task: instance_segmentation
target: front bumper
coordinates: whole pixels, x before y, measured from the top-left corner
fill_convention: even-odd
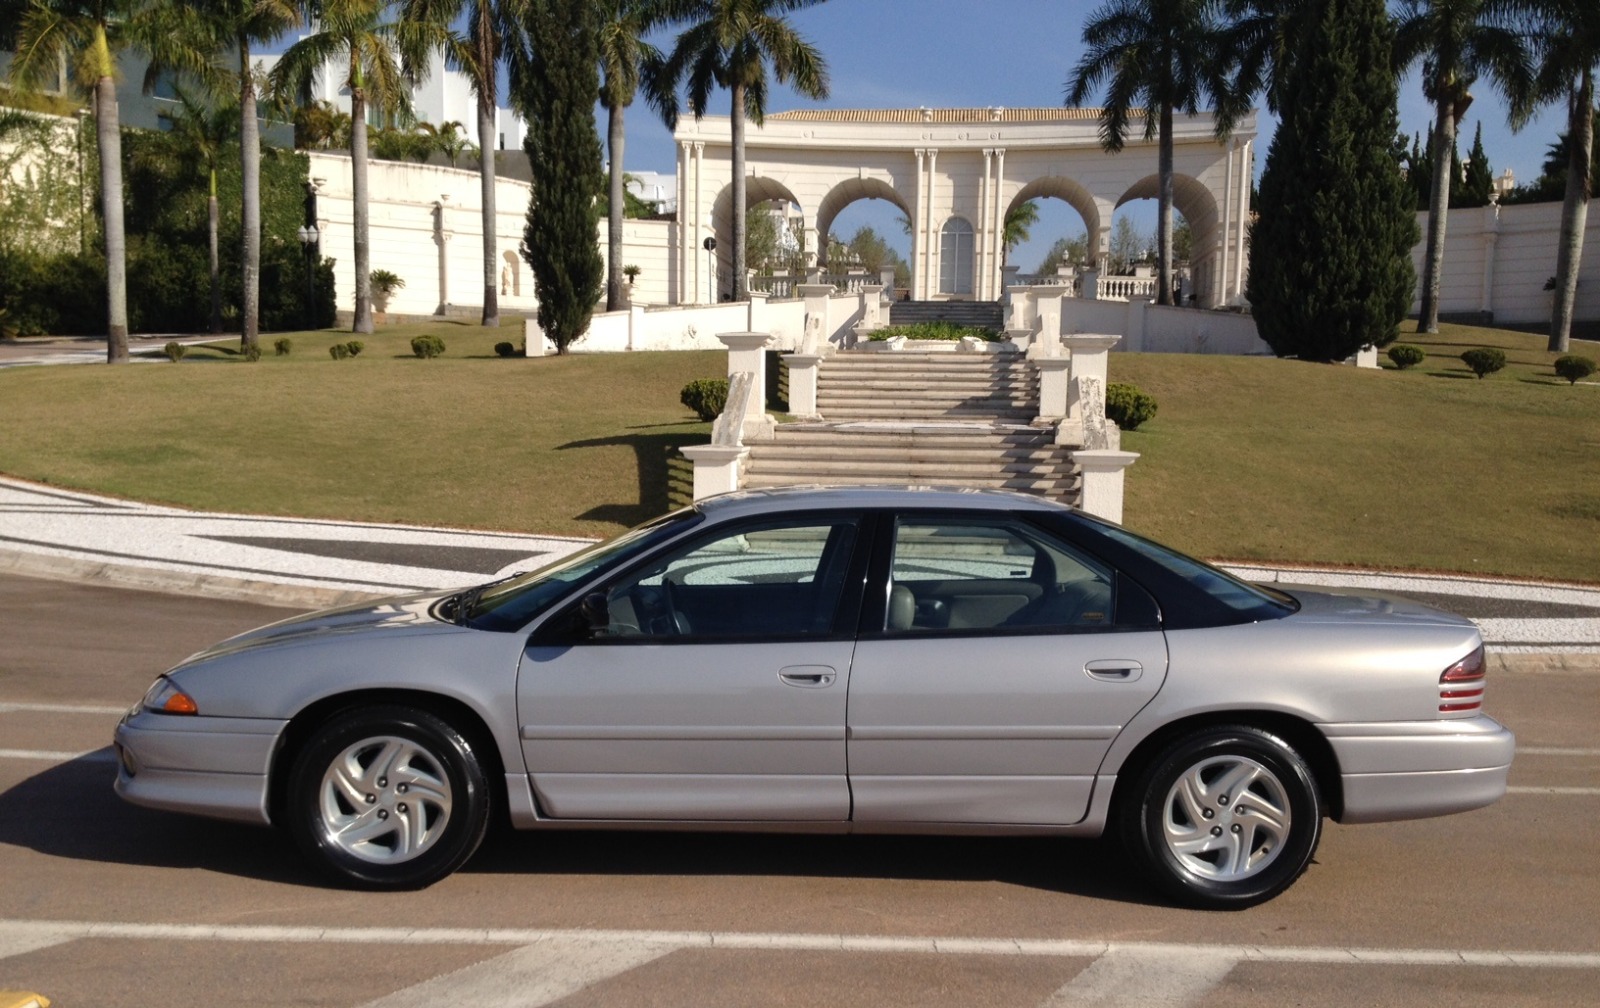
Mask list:
[[[1340,766],[1343,800],[1342,823],[1358,823],[1423,818],[1460,812],[1487,806],[1504,795],[1515,746],[1514,733],[1486,715],[1465,719],[1320,725]]]
[[[268,773],[278,738],[286,723],[278,720],[165,715],[134,708],[119,722],[114,740],[119,766],[115,790],[121,797],[137,805],[257,824],[268,824]]]

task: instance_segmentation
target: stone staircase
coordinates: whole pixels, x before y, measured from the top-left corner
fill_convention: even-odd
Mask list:
[[[895,325],[934,321],[947,321],[964,326],[980,326],[998,331],[1004,331],[1003,310],[1000,302],[974,301],[900,301],[892,303],[889,310],[888,324]]]
[[[843,351],[823,360],[818,376],[818,409],[823,421],[779,425],[771,439],[751,442],[740,485],[750,488],[803,484],[909,483],[1002,488],[1031,492],[1077,502],[1081,479],[1063,449],[1053,444],[1054,428],[1028,426],[1037,412],[1037,383],[1031,366],[1016,353],[992,353]]]

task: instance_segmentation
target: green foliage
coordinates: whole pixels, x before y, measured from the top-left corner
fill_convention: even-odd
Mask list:
[[[1506,358],[1504,351],[1494,348],[1474,348],[1461,353],[1460,358],[1477,376],[1480,380],[1490,374],[1505,368]]]
[[[1388,349],[1387,356],[1399,369],[1406,369],[1421,363],[1426,357],[1426,353],[1422,348],[1408,344],[1395,344]]]
[[[699,379],[685,384],[680,393],[680,402],[694,412],[700,420],[708,422],[713,420],[725,410],[729,387],[728,379]]]
[[[343,343],[335,343],[328,348],[330,357],[335,360],[343,360],[349,357],[349,350],[347,344]],[[413,347],[415,351],[415,341],[413,341]],[[418,356],[423,356],[419,353]]]
[[[1451,207],[1480,207],[1488,205],[1494,189],[1494,176],[1482,140],[1482,125],[1480,120],[1476,128],[1473,144],[1465,165],[1463,178],[1459,187],[1453,186]]]
[[[253,342],[246,345],[242,351],[242,355],[247,362],[252,363],[259,362],[262,352],[259,343]]]
[[[890,326],[873,331],[868,337],[868,341],[884,341],[899,337],[911,340],[938,341],[958,341],[964,338],[972,337],[991,342],[1002,342],[1005,338],[1003,334],[995,330],[980,326],[964,326],[948,321],[929,321]]]
[[[1105,401],[1106,416],[1125,431],[1132,431],[1156,415],[1158,408],[1155,398],[1130,384],[1122,383],[1109,383],[1106,388]]]
[[[19,336],[54,334],[93,335],[106,332],[105,262],[103,256],[94,251],[87,253],[42,254],[0,247],[0,309],[6,312],[10,328]]]
[[[443,340],[439,337],[428,333],[414,338],[409,342],[413,353],[417,358],[428,359],[443,355],[446,349]]]
[[[364,342],[360,340],[350,340],[345,343],[345,347],[351,357],[356,357],[364,350],[365,346]]]
[[[292,340],[288,337],[279,337],[274,342],[274,351],[276,356],[286,356],[290,354],[292,350]]]
[[[1081,232],[1073,237],[1063,237],[1056,240],[1049,249],[1035,272],[1039,274],[1054,274],[1064,264],[1081,265],[1089,260],[1086,233]]]
[[[1390,61],[1393,32],[1383,0],[1312,0],[1305,31],[1297,34],[1296,49],[1280,67],[1282,120],[1273,138],[1260,188],[1258,221],[1252,226],[1248,296],[1260,336],[1280,355],[1322,362],[1343,360],[1368,343],[1384,347],[1395,340],[1416,288],[1411,252],[1419,237],[1412,205],[1389,142],[1397,133],[1397,85]]]
[[[600,141],[595,129],[593,110],[599,95],[598,57],[595,5],[584,0],[530,0],[527,22],[532,53],[516,95],[529,124],[525,144],[534,177],[522,252],[533,274],[540,327],[561,354],[585,334],[604,282],[604,262],[600,254],[594,199],[602,170]]]
[[[516,355],[516,348],[510,341],[500,341],[495,344],[494,351],[498,357],[509,358]]]
[[[631,282],[635,281],[642,272],[640,266],[629,264],[624,266],[623,271],[624,276]]]
[[[1556,360],[1553,366],[1557,375],[1568,380],[1571,385],[1594,374],[1597,369],[1596,362],[1590,358],[1578,355],[1564,355]]]
[[[383,269],[378,269],[369,271],[369,280],[374,296],[385,298],[391,297],[396,291],[405,287],[405,281],[393,272]]]
[[[163,352],[173,363],[177,363],[186,355],[187,349],[184,345],[174,341],[168,341],[163,348]]]
[[[64,255],[80,251],[80,241],[91,246],[99,239],[99,223],[93,212],[98,185],[98,162],[92,118],[85,125],[75,119],[55,120],[0,108],[0,205],[0,251],[26,252],[38,256]],[[78,172],[81,150],[83,171],[81,181]]]

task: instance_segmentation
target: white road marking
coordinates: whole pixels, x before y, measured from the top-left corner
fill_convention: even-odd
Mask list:
[[[1527,786],[1514,786],[1507,788],[1507,794],[1538,795],[1595,796],[1600,795],[1600,788],[1594,787],[1573,787],[1553,786],[1549,787]]]
[[[253,925],[216,925],[0,919],[0,932],[64,934],[70,938],[150,940],[308,943],[526,946],[556,939],[592,943],[652,946],[663,950],[721,948],[1095,958],[1114,950],[1135,955],[1178,957],[1208,954],[1240,961],[1263,962],[1448,966],[1473,965],[1506,967],[1600,969],[1600,953],[1479,949],[1393,949],[1348,947],[1114,942],[1088,939],[985,938],[687,931],[677,932],[613,929],[431,928],[375,928]]]
[[[0,959],[23,954],[74,940],[78,935],[69,930],[58,930],[50,928],[47,924],[42,926],[31,922],[0,922]]]
[[[1173,952],[1157,952],[1146,948],[1114,945],[1044,1002],[1040,1008],[1177,1008],[1197,1003],[1224,978],[1239,960],[1239,956],[1204,948]]]
[[[115,754],[109,749],[109,748],[82,752],[36,750],[0,749],[0,759],[9,759],[58,763],[64,763],[85,759],[95,762],[115,762]]]
[[[673,946],[632,942],[603,942],[556,936],[429,980],[368,1003],[361,1008],[435,1008],[440,1005],[470,1005],[476,1008],[538,1008],[668,954]]]
[[[1600,756],[1600,748],[1528,747],[1518,746],[1515,751],[1517,755],[1539,756],[1554,756],[1591,757]]]
[[[92,715],[112,715],[119,716],[127,712],[131,705],[112,706],[55,704],[8,702],[0,702],[0,714],[17,713],[58,713]]]

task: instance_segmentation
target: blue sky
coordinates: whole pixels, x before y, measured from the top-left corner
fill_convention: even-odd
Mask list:
[[[791,15],[794,25],[826,56],[832,94],[820,103],[775,86],[769,97],[768,112],[804,107],[1017,107],[1062,105],[1067,81],[1082,52],[1081,29],[1099,3],[1032,0],[832,0]],[[1547,108],[1517,135],[1507,127],[1505,104],[1482,83],[1462,125],[1461,155],[1466,156],[1477,122],[1482,122],[1486,150],[1496,176],[1509,166],[1520,183],[1537,177],[1547,148],[1564,124],[1563,109]],[[637,102],[629,111],[624,162],[629,171],[674,172],[676,162],[671,136],[650,108]],[[1055,238],[1082,231],[1081,220],[1059,200],[1045,200],[1031,240],[1012,256],[1026,271],[1035,267]],[[893,243],[906,242],[882,201],[862,201],[847,209],[834,229],[843,238],[867,222]],[[1433,115],[1413,74],[1401,82],[1400,125],[1407,135],[1428,130]],[[1264,114],[1259,118],[1256,169],[1259,177],[1275,123]],[[1154,211],[1150,207],[1131,206],[1136,224],[1153,231]],[[726,93],[714,97],[711,114],[727,114]],[[670,34],[658,42],[670,46]]]

